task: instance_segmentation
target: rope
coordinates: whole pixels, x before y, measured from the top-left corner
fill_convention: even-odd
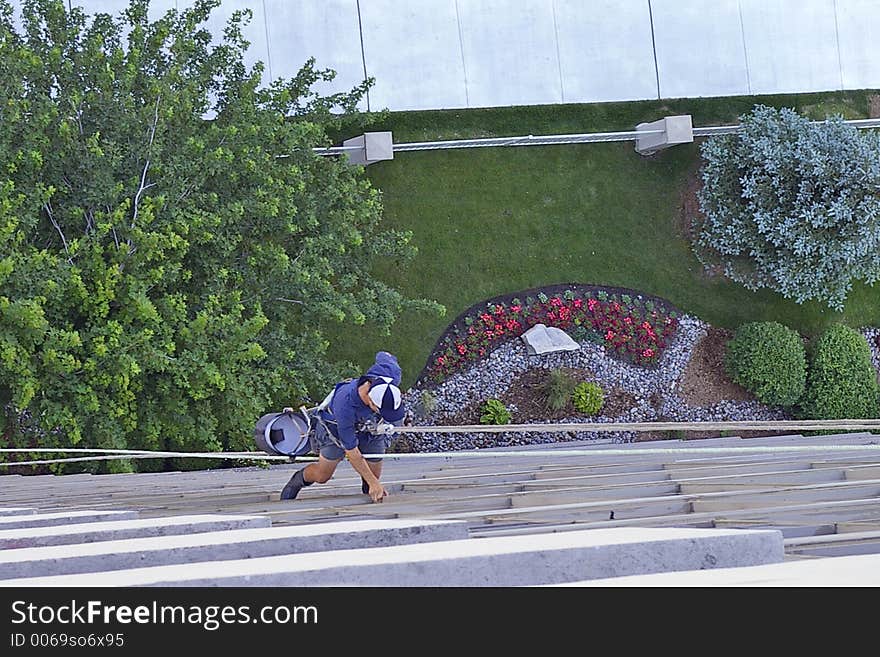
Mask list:
[[[843,419],[838,420],[740,421],[702,422],[657,422],[605,423],[589,422],[534,424],[481,425],[417,426],[407,426],[395,427],[395,433],[496,433],[527,432],[549,433],[554,432],[610,432],[633,431],[700,430],[722,431],[727,430],[774,430],[778,429],[815,430],[827,429],[850,430],[856,429],[863,430],[875,429],[880,430],[880,419]]]
[[[628,449],[614,448],[568,449],[553,448],[540,453],[551,457],[614,456],[652,455],[657,456],[692,455],[763,454],[839,452],[880,452],[880,443],[856,445],[820,445],[704,447],[648,448],[637,447]],[[220,452],[204,455],[185,453],[167,453],[153,454],[140,452],[128,454],[17,462],[2,462],[0,467],[65,463],[87,461],[140,459],[176,457],[181,458],[211,458],[215,459],[234,458],[242,460],[274,460],[293,461],[289,456],[276,456],[260,453],[230,455]],[[384,453],[380,458],[398,460],[426,458],[441,458],[449,460],[456,458],[535,457],[539,455],[538,450],[510,450],[496,451],[489,449],[476,450],[460,450],[436,452]],[[317,461],[317,457],[296,457],[295,462]]]
[[[564,423],[500,425],[401,426],[395,428],[395,433],[455,433],[568,432],[581,433],[594,431],[603,432],[683,430],[748,430],[789,429],[809,430],[830,429],[880,429],[880,419],[844,419],[834,420],[692,422],[594,423]],[[0,453],[96,454],[100,456],[89,456],[14,462],[0,462],[0,467],[8,466],[39,465],[88,461],[161,458],[186,458],[303,461],[317,459],[313,457],[295,457],[267,454],[260,452],[183,452],[113,449],[67,448],[2,448]],[[875,451],[880,449],[880,443],[862,445],[797,445],[762,447],[758,446],[673,448],[579,449],[570,450],[554,448],[551,453],[555,456],[575,456],[592,455],[613,456],[628,455],[759,453],[840,451]],[[382,458],[400,459],[411,458],[448,458],[486,457],[488,449],[478,450],[457,450],[438,452],[385,453]],[[535,452],[505,450],[487,455],[511,457],[535,456]]]

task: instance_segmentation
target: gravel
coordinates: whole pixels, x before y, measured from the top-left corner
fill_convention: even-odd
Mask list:
[[[611,422],[778,420],[791,419],[783,410],[754,402],[726,401],[707,407],[690,407],[679,394],[678,387],[694,348],[710,326],[693,316],[683,315],[680,319],[675,335],[655,367],[647,368],[636,366],[607,355],[603,347],[590,342],[580,342],[580,350],[556,352],[542,355],[529,355],[521,338],[513,339],[495,349],[486,357],[429,390],[434,402],[429,413],[424,409],[422,388],[414,387],[404,392],[404,401],[415,413],[414,424],[426,426],[448,424],[447,418],[471,403],[499,396],[507,390],[512,380],[530,368],[586,368],[594,372],[596,382],[606,389],[621,388],[633,394],[636,400],[634,407],[618,417],[566,418],[553,423]],[[635,432],[586,432],[531,432],[418,434],[417,440],[409,440],[409,448],[415,451],[446,451],[494,446],[512,446],[582,440],[600,440],[608,442],[633,442],[637,437]]]

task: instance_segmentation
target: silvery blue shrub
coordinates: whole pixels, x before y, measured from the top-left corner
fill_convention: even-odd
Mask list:
[[[800,304],[814,298],[840,311],[855,279],[871,284],[880,279],[880,134],[874,130],[859,130],[837,117],[814,123],[790,109],[777,109],[759,105],[741,118],[741,132],[708,139],[702,145],[702,186],[697,195],[703,216],[695,226],[696,253],[706,267],[721,265],[724,275],[753,290],[767,287]]]

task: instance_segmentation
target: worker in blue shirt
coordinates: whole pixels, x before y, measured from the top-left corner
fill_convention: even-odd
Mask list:
[[[376,353],[375,363],[359,378],[339,382],[313,413],[313,423],[315,427],[314,446],[320,459],[297,471],[280,493],[281,500],[295,499],[302,488],[315,483],[325,483],[331,478],[342,459],[346,457],[362,479],[362,492],[369,495],[373,502],[381,502],[388,493],[379,480],[382,468],[382,459],[374,457],[385,453],[389,439],[404,418],[405,410],[400,389],[401,369],[395,356],[385,351]]]

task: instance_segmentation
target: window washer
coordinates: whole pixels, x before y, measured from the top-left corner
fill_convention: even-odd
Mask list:
[[[405,410],[400,389],[401,370],[396,357],[388,352],[381,351],[376,354],[375,362],[362,377],[338,382],[333,390],[311,414],[314,426],[314,449],[318,452],[319,460],[297,471],[281,491],[280,500],[295,499],[302,488],[315,483],[326,483],[333,475],[341,460],[346,457],[362,479],[362,492],[369,495],[373,502],[381,502],[388,493],[379,480],[382,469],[382,459],[375,456],[384,454],[391,436],[404,419]],[[288,407],[285,412],[294,411]]]

